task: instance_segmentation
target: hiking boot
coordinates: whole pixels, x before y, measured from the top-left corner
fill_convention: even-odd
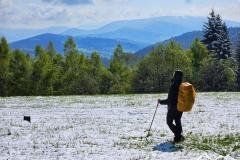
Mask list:
[[[174,142],[177,143],[181,141],[180,137],[174,137]]]
[[[184,141],[185,139],[185,137],[181,135],[181,141]]]
[[[175,144],[176,143],[181,142],[185,140],[184,136],[180,135],[181,136],[175,136],[174,139]]]

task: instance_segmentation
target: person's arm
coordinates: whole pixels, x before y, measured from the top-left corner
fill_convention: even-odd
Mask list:
[[[162,100],[158,99],[158,104],[167,105],[168,105],[169,97],[171,90],[171,86],[168,93],[168,95],[167,99]]]
[[[178,90],[177,92],[176,88],[176,84],[172,84],[170,87],[168,94],[168,95],[167,99],[163,100],[160,100],[159,98],[158,103],[159,103],[163,105],[168,105],[170,102],[171,104],[174,103],[174,102],[176,98]]]

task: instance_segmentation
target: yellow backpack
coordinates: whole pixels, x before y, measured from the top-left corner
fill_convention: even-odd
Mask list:
[[[193,85],[187,82],[184,82],[183,84],[182,82],[179,88],[178,97],[178,102],[177,107],[178,111],[184,112],[188,112],[192,110],[193,105],[195,101],[196,93],[194,88]]]

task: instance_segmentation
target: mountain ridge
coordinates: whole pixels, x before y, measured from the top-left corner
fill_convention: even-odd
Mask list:
[[[110,58],[116,46],[116,45],[120,43],[126,51],[130,52],[134,52],[139,49],[142,48],[143,44],[132,42],[128,40],[118,39],[120,40],[114,39],[103,38],[93,37],[81,37],[75,36],[77,37],[73,37],[74,40],[77,45],[79,50],[85,54],[88,55],[92,53],[90,52],[96,51],[100,53],[102,57],[106,58]],[[33,37],[10,43],[10,47],[14,49],[20,49],[30,54],[30,55],[34,55],[36,45],[40,45],[45,48],[46,48],[48,44],[50,41],[54,43],[55,48],[58,53],[63,54],[64,46],[65,41],[67,40],[69,36],[63,35],[53,34],[49,33],[45,33],[45,34],[38,35]]]
[[[150,44],[168,39],[174,36],[177,36],[186,32],[197,30],[201,30],[204,23],[208,21],[206,17],[181,16],[163,16],[161,17],[157,17],[141,19],[115,21],[93,30],[83,30],[81,29],[67,30],[60,34],[66,35],[77,36],[90,36],[109,38],[115,39],[124,38],[122,39],[136,40],[142,43]],[[233,27],[240,26],[240,22],[226,20],[226,25]],[[137,36],[131,36],[135,34]]]
[[[154,17],[138,19],[123,20],[115,21],[106,24],[100,27],[93,29],[80,29],[76,27],[75,28],[65,27],[64,26],[60,27],[51,27],[39,29],[22,29],[0,28],[0,35],[5,36],[9,42],[13,42],[32,37],[36,36],[40,34],[49,33],[65,35],[72,36],[91,37],[95,37],[115,39],[127,39],[131,41],[134,41],[148,45],[152,44],[156,42],[165,40],[170,38],[174,36],[177,36],[186,32],[197,30],[202,30],[203,23],[207,21],[207,17],[182,16],[162,16],[160,17]],[[225,20],[227,24],[227,26],[232,27],[240,26],[240,22],[234,21]]]
[[[156,47],[161,44],[166,44],[171,41],[174,41],[180,44],[185,49],[189,48],[190,47],[193,40],[197,38],[201,40],[203,37],[203,32],[201,31],[190,31],[192,32],[187,32],[178,36],[175,36],[167,40],[160,42],[155,43],[144,48],[134,53],[139,56],[143,56],[147,54]],[[228,27],[230,40],[232,42],[232,46],[233,50],[235,48],[237,44],[238,34],[240,34],[240,27],[230,27],[229,29]]]

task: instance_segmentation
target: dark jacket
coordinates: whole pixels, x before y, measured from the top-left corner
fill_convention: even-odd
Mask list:
[[[179,87],[181,83],[181,81],[172,80],[172,83],[168,93],[168,98],[164,100],[162,100],[161,99],[160,104],[164,104],[168,105],[168,110],[172,110],[176,111],[177,109],[178,95]]]

